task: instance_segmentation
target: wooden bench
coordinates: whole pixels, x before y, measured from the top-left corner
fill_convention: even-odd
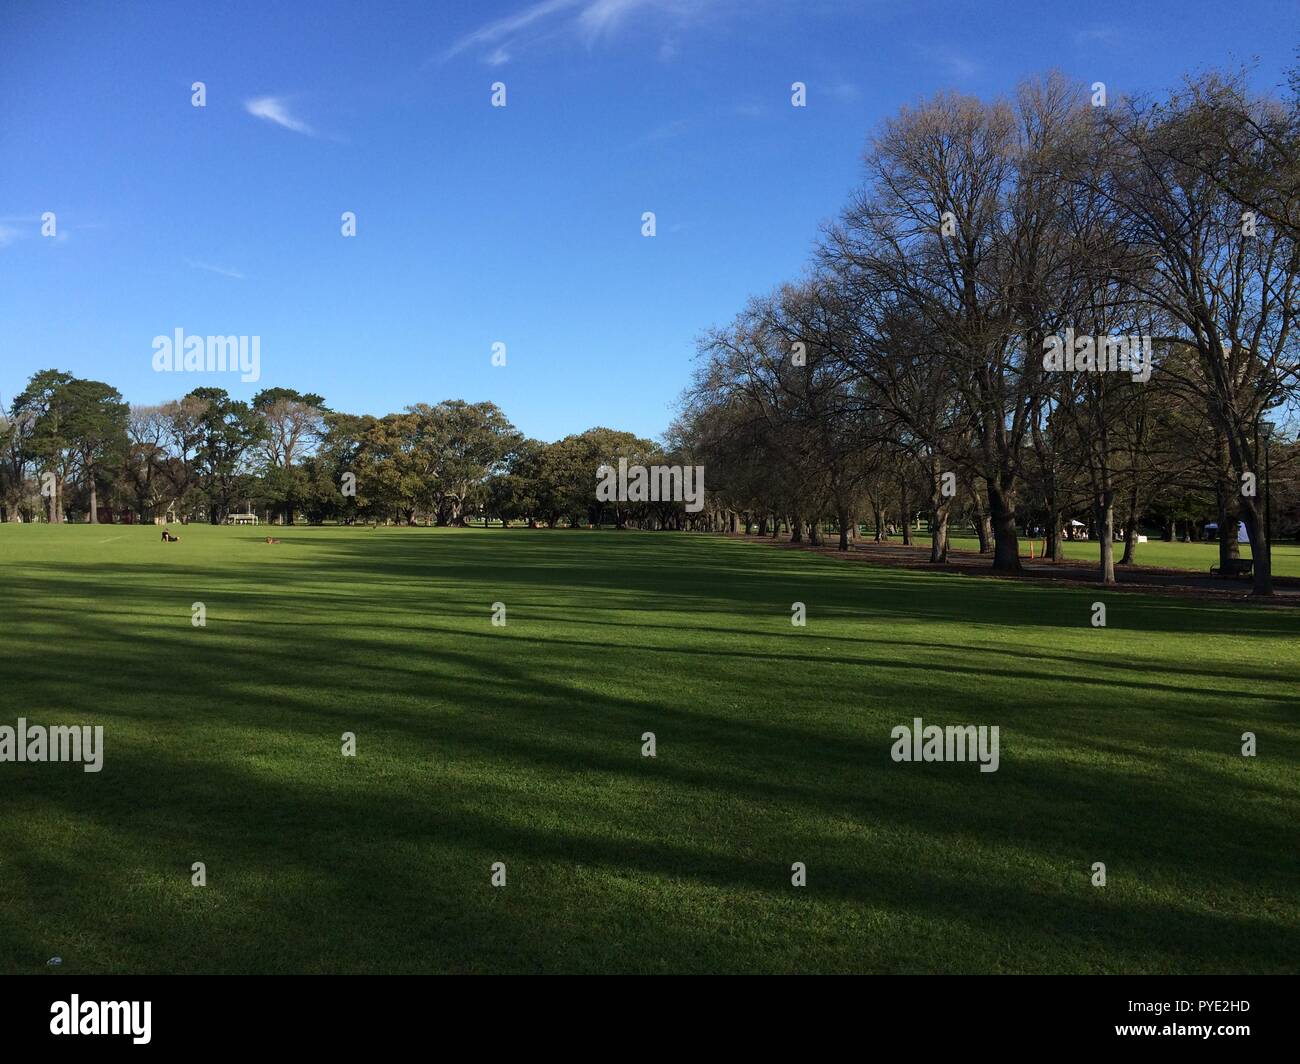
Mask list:
[[[1210,574],[1225,578],[1243,576],[1251,576],[1253,572],[1253,559],[1228,559],[1223,567],[1215,566],[1210,568]]]

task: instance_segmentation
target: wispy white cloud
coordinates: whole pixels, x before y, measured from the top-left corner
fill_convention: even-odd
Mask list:
[[[589,43],[614,33],[621,24],[639,9],[673,7],[677,5],[663,3],[658,0],[592,0],[579,13],[576,20],[579,31]]]
[[[250,114],[295,132],[309,136],[316,136],[312,127],[292,114],[284,97],[267,96],[245,101],[245,110]]]
[[[917,49],[922,59],[927,65],[950,77],[961,79],[971,78],[981,70],[980,66],[976,61],[957,49],[944,46],[927,46]]]
[[[642,136],[632,143],[632,147],[657,143],[673,139],[683,134],[688,129],[688,123],[683,120],[674,120],[659,125]]]
[[[0,216],[0,248],[30,237],[34,238],[53,239],[55,245],[68,242],[74,231],[92,230],[106,228],[105,223],[78,221],[75,226],[68,224],[66,213],[59,211],[54,221],[54,234],[48,234],[44,231],[45,221],[43,215],[30,215]]]
[[[465,51],[487,46],[497,46],[493,54],[508,55],[503,47],[499,46],[501,42],[532,28],[556,14],[570,11],[584,0],[541,0],[522,11],[486,24],[459,39],[444,53],[444,58],[451,58]]]
[[[188,259],[185,259],[187,265],[194,269],[202,270],[220,275],[226,277],[239,280],[245,280],[246,278],[242,272]]]
[[[1077,30],[1073,32],[1073,42],[1078,47],[1083,47],[1091,45],[1107,45],[1116,43],[1120,38],[1120,34],[1114,27],[1106,26],[1097,26],[1092,28]]]
[[[676,29],[714,0],[538,0],[517,13],[487,23],[456,41],[438,57],[445,61],[466,52],[478,53],[481,60],[490,65],[499,66],[513,58],[515,54],[550,39],[579,40],[589,48],[619,32],[637,17],[652,16]],[[678,51],[677,41],[666,37],[658,46],[657,54],[661,60],[671,59]]]

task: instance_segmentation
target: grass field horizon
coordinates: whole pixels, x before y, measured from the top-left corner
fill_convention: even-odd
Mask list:
[[[188,525],[166,546],[152,526],[0,526],[0,627],[5,633],[3,724],[104,724],[103,772],[66,764],[8,764],[0,833],[0,971],[39,972],[57,954],[65,972],[1295,972],[1300,943],[1296,845],[1300,615],[1296,611],[1129,592],[1110,601],[1107,628],[1089,624],[1100,588],[970,580],[946,574],[874,567],[724,536],[575,530],[278,527],[273,530]],[[920,716],[926,723],[999,725],[1002,765],[893,763],[890,729]],[[1258,735],[1259,757],[1240,756],[1244,731]],[[357,757],[340,756],[341,733],[356,733]],[[208,886],[190,886],[192,862],[206,863]],[[795,861],[807,863],[807,888],[790,886]],[[807,627],[791,626],[793,602],[806,603]],[[657,757],[641,756],[643,732],[656,733]],[[496,861],[509,869],[504,889],[488,881]],[[1089,882],[1096,861],[1108,868],[1104,889]],[[506,627],[491,626],[493,603],[505,603]],[[191,625],[193,603],[205,604],[206,627]]]

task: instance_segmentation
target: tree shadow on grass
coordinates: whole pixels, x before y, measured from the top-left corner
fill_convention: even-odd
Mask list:
[[[1151,864],[1151,840],[1135,833],[1126,845],[1097,825],[1075,853],[1016,861],[1045,840],[1025,837],[1035,818],[983,817],[963,839],[961,810],[924,799],[920,780],[906,783],[877,814],[893,824],[894,838],[846,838],[815,824],[772,834],[773,853],[736,852],[723,833],[706,840],[661,828],[621,834],[584,828],[577,803],[512,783],[501,788],[500,811],[469,790],[435,786],[427,793],[399,788],[357,764],[347,785],[329,784],[334,766],[321,763],[317,782],[271,776],[230,760],[175,764],[143,748],[116,751],[115,769],[166,796],[165,809],[114,810],[85,782],[58,788],[42,799],[103,843],[15,865],[49,920],[74,935],[85,929],[133,971],[144,957],[168,958],[157,967],[172,971],[329,970],[782,970],[809,940],[828,943],[819,970],[859,967],[877,970],[1092,969],[1094,964],[1149,970],[1284,970],[1293,962],[1300,936],[1285,910],[1230,911],[1233,890],[1211,858],[1183,902],[1159,888],[1171,871]],[[741,928],[721,913],[682,913],[670,928],[651,918],[675,898],[713,895],[737,900],[736,917],[767,916]],[[887,937],[828,936],[825,923],[867,911],[885,915]],[[962,927],[950,949],[933,940],[919,956],[905,931],[913,924]],[[787,872],[792,845],[813,869],[810,890],[793,905]],[[621,923],[611,927],[602,887],[611,880],[638,884],[638,894],[620,899]],[[1087,858],[1107,858],[1113,885],[1109,894],[1087,886]],[[626,797],[683,786],[660,765]],[[500,894],[488,885],[488,866],[505,860],[514,878]],[[190,859],[206,860],[210,887],[188,887]],[[578,869],[589,877],[572,896],[555,892]],[[7,952],[31,948],[29,931],[7,939]],[[1062,782],[1043,772],[1032,789],[1055,789]],[[982,946],[978,957],[965,954],[967,936]]]
[[[374,625],[321,620],[321,595],[344,611],[357,600],[319,589],[307,569],[278,559],[248,574],[204,567],[183,577],[239,598],[239,609],[205,633],[189,629],[185,589],[140,566],[63,568],[6,578],[14,655],[5,666],[16,703],[51,706],[109,724],[106,772],[94,777],[69,766],[23,766],[9,777],[21,797],[6,807],[0,893],[23,919],[0,939],[3,967],[21,967],[60,927],[84,938],[91,967],[188,971],[1015,970],[1287,970],[1297,953],[1293,794],[1264,762],[1252,781],[1174,755],[1222,749],[1226,727],[1255,715],[1295,754],[1295,719],[1267,692],[1227,703],[1198,684],[1080,681],[1026,703],[1011,693],[1060,677],[1066,655],[1027,654],[1020,669],[917,661],[877,663],[865,688],[862,657],[764,651],[767,633],[699,626],[682,648],[458,629],[447,621]],[[1002,725],[1003,767],[993,775],[969,765],[899,765],[888,760],[889,728],[913,716]],[[663,610],[719,609],[731,592],[654,581],[652,573],[615,592]],[[365,584],[367,605],[420,615],[428,596],[392,586],[385,569],[342,569]],[[545,586],[533,565],[499,584],[540,597]],[[210,894],[188,886],[189,862],[206,858],[214,874]],[[812,874],[806,894],[788,886],[790,860],[808,859]],[[363,759],[345,763],[336,744],[346,729],[359,733]],[[1113,885],[1100,892],[1086,884],[1091,861],[1107,861]],[[499,858],[513,869],[506,891],[488,887],[487,866]],[[63,588],[96,602],[93,612],[56,605]],[[900,598],[948,597],[930,576]],[[840,600],[847,617],[873,583],[858,581]],[[643,729],[660,734],[660,757],[639,757]],[[745,638],[761,648],[699,646],[701,640]],[[900,602],[880,613],[872,600],[871,618],[914,618]],[[1081,719],[1078,697],[1115,692]],[[1004,661],[1007,653],[970,646],[977,662]],[[448,600],[474,617],[471,594]],[[968,602],[964,623],[989,625]]]

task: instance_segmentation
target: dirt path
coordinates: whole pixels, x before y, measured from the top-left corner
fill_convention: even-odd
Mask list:
[[[929,561],[930,544],[907,546],[894,542],[857,541],[848,552],[838,551],[836,541],[815,548],[806,543],[790,543],[787,536],[774,538],[737,534],[730,537],[790,549],[811,551],[848,561],[887,567],[939,571],[986,578],[1086,584],[1100,587],[1097,577],[1098,567],[1072,559],[1058,563],[1022,556],[1023,575],[1013,576],[991,572],[991,556],[964,550],[950,550],[948,563],[934,566]],[[1110,589],[1172,594],[1226,601],[1249,601],[1262,605],[1300,606],[1300,579],[1292,577],[1274,577],[1275,596],[1271,600],[1250,598],[1251,582],[1245,578],[1221,579],[1202,572],[1146,566],[1121,566],[1116,564],[1117,585]]]

